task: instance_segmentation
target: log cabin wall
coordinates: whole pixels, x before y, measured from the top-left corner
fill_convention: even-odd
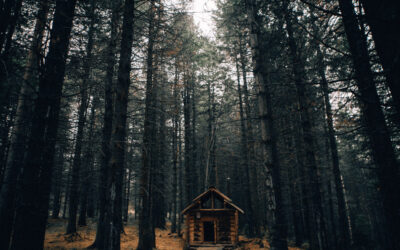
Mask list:
[[[190,245],[196,245],[206,243],[231,244],[236,244],[238,237],[238,212],[234,210],[227,210],[225,211],[215,211],[205,212],[193,211],[190,213],[188,213],[186,218],[188,229],[188,237]],[[205,239],[204,222],[212,222],[214,226],[214,241],[208,241]],[[196,218],[198,217],[197,213],[200,213],[200,218]]]

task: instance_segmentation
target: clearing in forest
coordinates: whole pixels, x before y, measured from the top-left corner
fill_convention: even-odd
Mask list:
[[[65,235],[65,231],[67,220],[63,219],[49,219],[47,227],[44,248],[45,250],[68,249],[84,249],[91,245],[95,237],[96,229],[96,223],[91,223],[87,226],[82,227],[78,227],[78,235],[74,237],[69,237]],[[178,250],[183,249],[184,240],[175,234],[171,234],[169,228],[165,230],[156,229],[156,244],[158,250]],[[125,226],[125,234],[121,234],[121,249],[136,249],[138,242],[138,233],[137,226],[130,224],[129,226]],[[252,250],[269,249],[269,245],[266,240],[258,239],[248,239],[243,236],[239,236],[239,245],[237,249],[244,250]],[[298,248],[289,248],[289,250],[298,250]]]

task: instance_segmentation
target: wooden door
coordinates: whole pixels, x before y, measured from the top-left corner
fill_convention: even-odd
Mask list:
[[[216,239],[215,230],[215,221],[204,221],[203,224],[203,242],[214,242],[214,244]]]

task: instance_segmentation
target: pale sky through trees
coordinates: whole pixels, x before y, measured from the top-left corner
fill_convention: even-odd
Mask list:
[[[209,37],[213,37],[214,36],[215,28],[215,24],[212,19],[212,11],[216,10],[216,4],[214,0],[193,0],[193,2],[190,11],[194,12],[193,15],[195,22],[195,23],[200,29],[203,34]]]

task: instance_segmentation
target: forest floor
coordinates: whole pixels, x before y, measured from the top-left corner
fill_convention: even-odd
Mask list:
[[[91,245],[95,237],[96,229],[96,224],[92,222],[88,222],[88,226],[78,227],[78,235],[72,237],[65,234],[67,220],[63,219],[49,219],[46,232],[44,247],[44,249],[49,250],[74,249],[84,249]],[[175,234],[171,234],[169,229],[164,230],[156,229],[156,245],[158,250],[183,250],[184,240]],[[136,249],[138,242],[138,230],[136,224],[129,223],[129,225],[124,227],[126,233],[121,235],[121,249]],[[253,239],[249,239],[243,236],[239,236],[239,242],[238,250],[254,250],[269,249],[269,243],[264,239],[255,238]],[[297,248],[289,248],[289,250],[300,250]]]

